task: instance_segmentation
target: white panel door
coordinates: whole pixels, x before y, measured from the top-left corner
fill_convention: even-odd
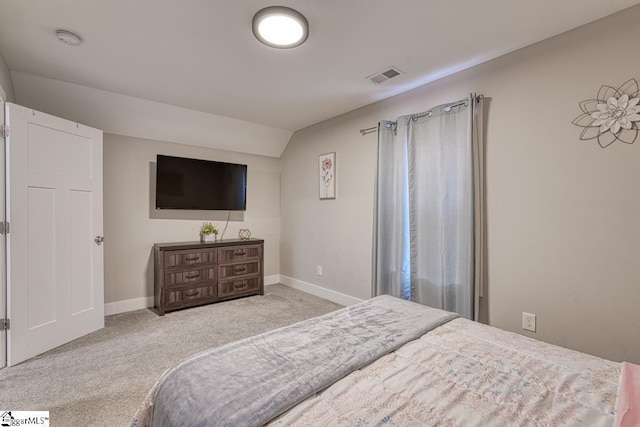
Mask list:
[[[13,365],[101,328],[104,327],[103,246],[95,242],[96,236],[103,236],[102,183],[102,131],[19,106],[6,103],[6,115],[10,138],[6,139],[8,163],[7,216],[11,229],[7,237],[8,257],[8,314],[11,324],[8,336],[7,365]]]
[[[0,319],[6,318],[6,281],[5,268],[6,256],[5,235],[0,233]],[[5,143],[4,138],[0,137],[0,222],[5,221]],[[7,343],[6,331],[0,330],[0,369],[6,366],[6,349]],[[0,87],[0,126],[4,125],[5,116],[4,113],[5,104],[4,93]]]

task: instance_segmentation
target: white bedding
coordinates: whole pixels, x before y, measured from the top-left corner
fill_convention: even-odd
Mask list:
[[[455,319],[360,370],[356,371],[272,421],[270,426],[447,426],[612,426],[615,419],[616,395],[620,372],[619,364],[524,337],[463,319]]]

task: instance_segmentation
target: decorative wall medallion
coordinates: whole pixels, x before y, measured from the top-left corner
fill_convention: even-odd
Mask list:
[[[591,140],[596,139],[601,147],[606,148],[617,140],[631,145],[636,141],[640,127],[640,89],[638,83],[635,79],[630,79],[618,88],[605,85],[601,86],[596,99],[591,99],[580,102],[579,106],[583,113],[573,120],[573,124],[584,128],[580,136],[580,140]]]

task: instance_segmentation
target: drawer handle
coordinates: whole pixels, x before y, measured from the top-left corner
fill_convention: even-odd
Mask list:
[[[199,260],[200,257],[198,256],[194,256],[196,257],[185,257],[185,260],[188,261],[195,261]]]
[[[247,283],[242,283],[244,284],[236,283],[238,284],[234,284],[233,288],[235,289],[233,290],[243,289],[247,287],[248,286]]]
[[[195,274],[191,275],[185,275],[186,280],[187,279],[191,279],[198,278],[200,275],[200,273],[196,272]]]
[[[247,267],[235,267],[234,270],[234,272],[239,273],[239,272],[243,272],[247,270]]]
[[[233,254],[236,256],[243,256],[247,254],[247,252],[246,251],[242,251],[242,252],[237,251]]]
[[[192,290],[188,291],[185,291],[184,294],[187,297],[197,296],[199,293],[199,291],[197,290]]]

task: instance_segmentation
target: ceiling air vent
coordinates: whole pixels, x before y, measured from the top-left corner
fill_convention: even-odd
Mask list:
[[[365,77],[375,84],[379,84],[396,77],[404,73],[396,67],[392,66],[388,68],[388,69],[378,73]]]

